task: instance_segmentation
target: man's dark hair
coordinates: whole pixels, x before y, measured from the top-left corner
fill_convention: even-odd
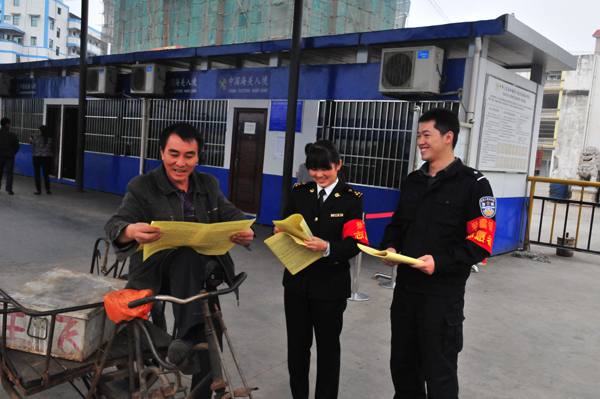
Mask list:
[[[5,117],[3,117],[0,121],[0,126],[4,126],[8,124],[11,124],[11,120],[9,118]]]
[[[451,131],[454,133],[452,147],[455,148],[460,130],[460,123],[456,114],[452,111],[446,108],[434,108],[424,113],[419,119],[418,123],[434,121],[434,125],[435,129],[439,130],[442,136]]]
[[[200,156],[203,150],[204,141],[199,131],[195,127],[188,123],[182,122],[180,123],[176,123],[166,127],[161,133],[160,137],[159,142],[160,149],[164,151],[168,140],[170,136],[174,134],[180,137],[184,141],[190,143],[196,141],[198,145],[198,155]]]

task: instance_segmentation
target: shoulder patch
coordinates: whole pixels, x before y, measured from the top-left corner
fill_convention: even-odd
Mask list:
[[[481,198],[480,197],[479,204],[482,215],[486,218],[491,218],[495,216],[496,212],[496,201],[495,197],[490,196],[486,196]]]
[[[353,194],[358,198],[362,197],[363,193],[357,191],[349,187],[348,190],[349,193],[352,194]]]
[[[466,174],[471,177],[476,179],[478,181],[485,179],[486,179],[485,175],[484,175],[479,171],[473,168],[467,166],[466,165],[464,169],[463,169]]]
[[[296,188],[307,184],[306,182],[304,183],[298,183],[294,184],[293,188]]]

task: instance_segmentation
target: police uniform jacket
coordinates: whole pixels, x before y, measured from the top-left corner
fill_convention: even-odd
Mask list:
[[[170,184],[163,163],[157,168],[151,171],[146,175],[140,175],[131,180],[127,186],[127,192],[117,212],[105,225],[105,232],[108,240],[112,243],[118,259],[124,259],[131,256],[129,271],[129,286],[136,289],[151,289],[157,294],[161,285],[160,266],[164,257],[169,253],[165,250],[153,255],[144,262],[142,251],[135,252],[140,245],[134,241],[124,246],[118,244],[116,240],[124,228],[129,224],[141,222],[150,223],[154,221],[184,221],[184,206],[176,189]],[[201,223],[213,223],[246,219],[245,215],[230,202],[224,196],[220,190],[218,180],[211,175],[195,171],[188,177],[193,180],[194,194],[194,205],[197,221]],[[226,275],[226,282],[230,283],[234,274],[233,263],[227,254],[217,258],[224,268]]]
[[[328,257],[321,258],[301,271],[294,275],[285,270],[283,280],[284,288],[297,295],[313,299],[332,300],[340,300],[348,298],[351,293],[350,259],[358,254],[359,250],[357,246],[358,240],[350,236],[342,239],[342,234],[345,224],[353,220],[362,220],[362,195],[340,180],[322,205],[319,212],[318,205],[318,194],[319,188],[314,181],[308,183],[296,184],[292,191],[290,200],[285,210],[284,217],[299,213],[303,216],[314,236],[330,242],[330,253]]]
[[[488,180],[478,171],[464,165],[459,158],[447,170],[438,172],[433,180],[420,169],[407,176],[402,185],[401,198],[393,215],[391,223],[386,227],[381,245],[383,249],[391,247],[404,255],[417,258],[427,254],[433,256],[435,263],[434,274],[428,275],[407,265],[398,265],[396,283],[404,289],[420,293],[438,295],[463,295],[472,265],[481,261],[491,254],[495,224],[495,200]]]

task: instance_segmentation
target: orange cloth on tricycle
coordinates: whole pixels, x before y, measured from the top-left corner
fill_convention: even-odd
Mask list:
[[[144,290],[124,289],[111,292],[104,297],[104,304],[107,315],[109,319],[116,323],[123,321],[128,321],[138,317],[142,318],[146,320],[149,318],[147,314],[151,310],[153,303],[146,304],[135,308],[129,308],[128,306],[129,302],[149,296],[153,295],[152,290]]]

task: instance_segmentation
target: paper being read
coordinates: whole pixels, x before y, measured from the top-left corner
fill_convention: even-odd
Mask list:
[[[306,222],[301,214],[294,214],[283,220],[273,222],[278,229],[291,235],[302,240],[303,239],[311,240],[312,233]]]
[[[298,214],[294,214],[289,217],[280,221],[272,221],[281,232],[265,240],[265,243],[279,259],[290,272],[293,276],[317,260],[323,257],[323,251],[318,251],[314,252],[307,249],[303,239],[310,240],[311,232],[307,224],[302,215]]]
[[[361,244],[357,244],[359,248],[362,251],[368,254],[373,256],[390,260],[396,262],[408,264],[418,264],[423,263],[423,261],[410,257],[395,253],[387,251],[381,251]]]
[[[207,224],[203,223],[159,221],[150,223],[154,227],[158,227],[162,233],[162,237],[157,241],[141,246],[144,254],[143,259],[145,260],[155,253],[167,249],[182,247],[186,246],[192,248],[201,254],[208,255],[222,255],[232,248],[234,244],[230,239],[233,235],[247,230],[253,223],[255,219],[243,220]]]

